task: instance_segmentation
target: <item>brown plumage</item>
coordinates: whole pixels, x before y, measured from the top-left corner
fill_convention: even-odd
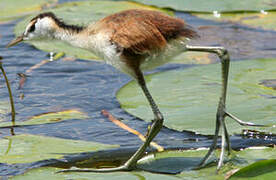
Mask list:
[[[187,26],[182,19],[172,17],[160,12],[155,11],[132,9],[113,14],[102,19],[96,23],[93,27],[93,31],[101,30],[105,29],[111,32],[110,36],[110,40],[112,44],[116,44],[119,52],[122,52],[121,58],[125,61],[125,63],[135,71],[139,68],[140,64],[153,52],[158,52],[162,51],[171,40],[187,38],[191,39],[199,36],[188,24]]]
[[[160,12],[154,11],[133,9],[116,13],[100,20],[97,25],[102,29],[109,28],[113,30],[111,37],[111,41],[123,48],[138,54],[143,54],[149,51],[162,49],[170,40],[182,37],[189,38],[193,38],[198,36],[196,32],[181,19],[172,17]]]

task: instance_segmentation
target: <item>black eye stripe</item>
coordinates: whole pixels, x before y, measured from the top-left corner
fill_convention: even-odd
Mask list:
[[[35,23],[30,27],[29,32],[33,32],[35,29]]]

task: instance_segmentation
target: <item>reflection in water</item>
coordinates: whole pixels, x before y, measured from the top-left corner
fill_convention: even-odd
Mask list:
[[[8,140],[8,144],[7,149],[4,154],[4,155],[8,155],[9,151],[10,152],[12,144],[12,139],[10,138],[6,139]]]

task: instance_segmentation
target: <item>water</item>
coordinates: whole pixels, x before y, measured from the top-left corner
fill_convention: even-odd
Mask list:
[[[47,53],[37,50],[30,45],[23,43],[9,49],[3,48],[7,43],[14,38],[13,31],[16,21],[6,24],[0,24],[0,54],[3,58],[2,62],[11,84],[15,102],[15,106],[17,114],[16,121],[22,121],[30,117],[41,113],[57,111],[68,109],[76,108],[88,114],[90,118],[86,120],[73,120],[50,124],[22,127],[14,129],[15,134],[35,134],[61,138],[90,141],[94,141],[109,144],[118,144],[122,147],[135,148],[139,146],[142,142],[136,136],[116,126],[101,114],[101,110],[105,109],[131,127],[144,134],[149,124],[127,113],[121,108],[115,96],[116,92],[125,84],[131,80],[128,76],[121,73],[112,67],[101,62],[94,62],[77,59],[76,61],[54,61],[34,70],[25,83],[23,88],[19,89],[19,78],[16,73],[24,73],[27,69],[43,60],[48,58]],[[180,132],[164,127],[155,139],[156,142],[166,148],[180,148],[187,149],[203,147],[209,147],[212,140],[211,136],[198,135],[187,131]],[[261,138],[248,138],[240,135],[236,135],[231,137],[232,148],[236,149],[263,144],[276,144],[275,136],[271,135],[265,140]],[[230,32],[236,31],[235,28],[227,26],[223,23],[216,23],[209,21],[203,21],[186,14],[180,13],[176,15],[180,17],[185,17],[189,23],[197,27],[201,24],[212,26],[211,29],[222,26]],[[15,167],[5,164],[0,164],[0,175],[14,174],[24,167]],[[254,44],[255,39],[250,50],[262,46],[261,50],[266,52],[266,57],[276,57],[273,50],[269,49],[265,44],[261,45],[260,43]],[[245,29],[241,26],[238,31],[249,32],[249,34],[264,33],[267,39],[276,33],[267,31],[257,31],[254,29]],[[8,93],[1,75],[0,84],[0,99],[8,102]],[[156,71],[165,71],[178,68],[187,68],[190,66],[169,64],[157,69]],[[10,129],[1,129],[0,137],[10,136]],[[262,56],[257,53],[251,53],[247,58]],[[233,59],[240,59],[244,57],[236,53]],[[19,99],[21,93],[24,93],[24,100]],[[9,121],[9,115],[5,118]]]

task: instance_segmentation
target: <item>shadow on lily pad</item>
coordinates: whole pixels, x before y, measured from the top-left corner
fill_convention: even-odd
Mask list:
[[[184,171],[188,171],[192,170],[197,167],[197,166],[200,162],[202,158],[196,157],[167,157],[169,158],[165,158],[159,159],[141,164],[137,167],[142,170],[151,172],[155,173],[170,174],[178,174]]]

